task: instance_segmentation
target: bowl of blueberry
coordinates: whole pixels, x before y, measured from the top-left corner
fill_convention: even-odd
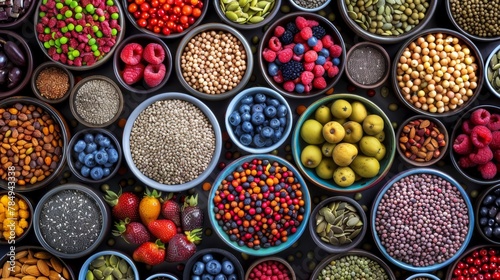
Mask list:
[[[108,130],[99,128],[88,128],[80,131],[75,134],[70,141],[66,155],[69,167],[72,173],[80,180],[89,183],[101,183],[113,177],[119,169],[122,157],[122,153],[120,144],[116,137]]]
[[[500,245],[500,183],[492,186],[485,189],[476,200],[475,212],[476,222],[476,229],[482,238],[491,243]]]
[[[231,280],[244,279],[244,270],[241,264],[233,254],[225,250],[216,248],[205,248],[195,253],[186,263],[183,274],[183,279],[201,280],[202,279],[224,279]]]
[[[288,137],[291,131],[293,121],[293,117],[289,105],[284,97],[274,90],[263,87],[253,87],[244,90],[234,97],[228,106],[226,111],[225,122],[227,131],[232,141],[241,149],[250,153],[268,153],[280,147]]]

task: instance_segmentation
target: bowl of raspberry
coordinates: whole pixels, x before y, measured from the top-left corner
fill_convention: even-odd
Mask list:
[[[480,105],[472,108],[467,112],[457,121],[452,133],[450,140],[450,157],[454,166],[458,172],[470,181],[479,184],[496,184],[500,183],[500,174],[499,170],[500,164],[500,108],[492,105]]]
[[[172,55],[167,45],[159,38],[155,36],[147,34],[136,34],[128,37],[119,44],[113,58],[114,68],[114,73],[120,85],[128,91],[139,94],[146,94],[155,92],[162,88],[168,80],[172,71]]]
[[[274,256],[268,256],[270,257],[261,258],[253,262],[246,271],[244,280],[274,279],[271,277],[277,277],[277,279],[296,280],[296,276],[294,271],[290,264],[284,259],[280,257]]]
[[[283,16],[269,27],[262,38],[258,51],[259,65],[265,79],[269,86],[283,95],[292,98],[307,98],[323,94],[335,85],[340,79],[344,71],[346,58],[346,49],[342,36],[335,26],[327,19],[314,13],[296,12]]]

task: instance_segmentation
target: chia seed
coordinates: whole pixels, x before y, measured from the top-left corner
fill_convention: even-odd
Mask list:
[[[85,82],[79,89],[76,94],[75,101],[75,107],[79,116],[88,122],[96,125],[100,125],[109,121],[118,113],[120,101],[119,94],[114,86],[105,80],[95,79]]]
[[[380,80],[383,77],[387,67],[386,62],[383,55],[377,50],[371,47],[364,47],[353,50],[350,56],[347,65],[347,69],[353,80],[354,80],[360,84],[367,85],[373,84]]]
[[[50,198],[43,206],[40,217],[40,230],[43,237],[49,246],[60,252],[71,254],[80,252],[85,250],[93,244],[97,239],[101,231],[102,225],[102,216],[99,208],[94,199],[82,191],[76,190],[63,190]]]
[[[317,8],[324,4],[327,0],[292,0],[294,3],[306,9],[312,9]]]

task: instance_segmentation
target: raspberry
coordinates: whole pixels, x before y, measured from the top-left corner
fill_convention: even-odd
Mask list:
[[[489,123],[485,125],[492,131],[496,131],[500,130],[500,114],[494,114],[496,113],[492,114],[491,114],[489,122]]]
[[[308,26],[310,27],[314,27],[319,26],[319,22],[315,20],[307,20]]]
[[[312,89],[312,85],[310,84],[306,84],[308,85],[304,85],[304,92],[309,93]]]
[[[334,45],[334,41],[332,37],[329,35],[325,35],[321,40],[323,44],[324,48],[329,48]]]
[[[273,75],[273,79],[275,82],[280,84],[284,82],[284,80],[281,70],[279,70],[277,74],[274,77]]]
[[[283,86],[284,89],[289,92],[293,92],[295,88],[295,83],[292,81],[288,81],[284,83]]]
[[[470,138],[471,136],[472,143],[475,147],[482,148],[488,146],[492,140],[492,134],[490,130],[485,126],[481,125],[477,125],[472,129]]]
[[[478,108],[480,109],[477,109],[473,112],[472,113],[470,117],[471,122],[476,125],[485,125],[489,123],[490,119],[490,113],[486,110],[482,108]]]
[[[339,45],[334,45],[330,47],[329,48],[330,56],[333,58],[340,57],[342,53],[342,47]]]
[[[318,56],[318,55],[315,51],[311,50],[307,51],[304,55],[304,61],[307,62],[315,62],[317,60]]]
[[[309,71],[313,71],[315,64],[316,66],[315,62],[308,62],[304,63],[304,70]]]
[[[327,71],[332,67],[334,66],[332,62],[330,61],[326,61],[323,65],[324,70]]]
[[[325,77],[316,77],[318,78],[314,78],[313,83],[312,82],[313,87],[320,90],[326,88],[327,84],[325,79],[323,78]]]
[[[304,40],[302,37],[300,32],[296,34],[295,34],[293,38],[293,42],[297,43],[301,43],[306,45],[307,47],[307,40]]]
[[[469,157],[468,156],[464,156],[460,158],[459,158],[458,162],[458,166],[462,168],[468,168],[475,167],[477,164],[471,161]]]
[[[312,82],[314,78],[314,74],[312,72],[308,71],[304,71],[300,76],[300,78],[303,84],[308,84]]]
[[[461,127],[462,127],[462,131],[466,134],[470,135],[470,134],[472,131],[472,129],[474,126],[470,120],[464,120]]]
[[[492,140],[489,144],[489,146],[492,150],[496,150],[500,149],[500,131],[493,131],[492,134]]]
[[[281,50],[277,53],[278,61],[284,64],[288,62],[292,59],[293,55],[293,50],[289,48],[286,48]]]
[[[300,16],[298,16],[297,18],[296,16],[295,23],[296,25],[299,30],[301,30],[306,27],[308,27],[308,22],[304,17]]]
[[[484,164],[485,164],[493,159],[493,153],[489,147],[487,145],[486,147],[477,149],[476,151],[470,154],[469,155],[469,159],[473,162],[479,165]]]
[[[294,54],[292,59],[296,61],[300,61],[298,62],[302,61],[303,57],[303,54],[299,55]]]
[[[327,70],[327,73],[328,77],[332,78],[336,76],[339,72],[340,71],[338,67],[339,66],[333,65]]]
[[[140,63],[142,56],[143,52],[143,48],[140,44],[136,43],[128,43],[122,50],[120,54],[120,57],[123,62],[129,65],[136,65]]]
[[[164,64],[149,64],[145,67],[144,74],[144,80],[146,84],[150,87],[154,87],[160,84],[165,77],[166,73],[166,68]]]
[[[282,49],[282,45],[278,37],[273,36],[269,41],[268,45],[269,49],[270,49],[276,52]]]
[[[492,162],[488,162],[487,164],[481,165],[478,166],[478,170],[481,174],[482,178],[488,180],[488,179],[492,179],[496,176],[497,172],[497,166]]]
[[[319,77],[324,75],[325,71],[324,67],[320,65],[315,65],[312,72],[314,75],[314,77]]]
[[[500,149],[498,150],[494,150],[493,153],[494,160],[498,163],[496,164],[500,164]]]
[[[459,134],[456,138],[453,143],[453,150],[458,154],[462,155],[466,155],[470,154],[473,150],[473,146],[471,140],[468,135],[464,134]]]
[[[144,47],[143,57],[145,61],[151,64],[159,64],[163,62],[165,58],[165,51],[163,47],[160,44],[156,43],[151,43],[147,44],[145,48]]]
[[[295,43],[291,43],[286,45],[282,48],[285,49],[291,49],[293,51],[294,48],[296,44]]]
[[[270,62],[274,62],[276,60],[277,54],[276,52],[271,50],[272,49],[265,48],[263,51],[262,55],[265,61]]]
[[[300,34],[302,38],[302,39],[307,40],[313,36],[312,30],[311,27],[307,26],[302,29],[301,28]]]
[[[324,47],[322,41],[320,40],[318,40],[316,44],[312,49],[317,52],[320,52],[323,48]]]
[[[281,37],[284,33],[286,31],[284,27],[280,26],[277,26],[274,31],[274,36],[279,37]]]
[[[145,67],[143,64],[139,63],[140,64],[133,65],[129,65],[127,64],[124,69],[122,74],[122,78],[127,85],[131,85],[136,83],[140,81],[143,77],[143,74]]]

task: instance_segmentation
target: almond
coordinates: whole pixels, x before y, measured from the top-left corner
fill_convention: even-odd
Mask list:
[[[38,279],[34,276],[28,275],[29,276],[25,276],[20,279],[24,280],[34,280]]]
[[[15,259],[20,259],[28,255],[28,251],[26,250],[22,250],[24,251],[21,251],[15,254]]]
[[[45,276],[49,276],[50,270],[50,269],[45,261],[40,259],[37,263],[37,267],[41,274]]]
[[[38,259],[34,258],[29,258],[25,260],[24,263],[25,264],[32,265],[36,265],[38,261]]]
[[[49,280],[49,278],[44,276],[40,276],[35,279],[37,280]]]
[[[3,266],[2,269],[2,278],[6,278],[10,276],[10,272],[9,270],[10,266],[9,262],[6,261]]]
[[[49,279],[52,280],[60,280],[60,274],[58,272],[51,270],[49,275]]]
[[[64,267],[63,266],[62,274],[65,280],[66,279],[68,280],[71,279],[71,277],[69,271]]]
[[[49,259],[53,256],[49,253],[44,251],[39,251],[34,254],[35,258],[42,259]]]
[[[420,124],[419,128],[420,127],[421,128],[425,128],[429,126],[430,125],[430,121],[428,120],[423,120]]]
[[[60,261],[55,257],[51,257],[53,258],[50,258],[50,262],[52,267],[57,273],[61,273],[62,271],[62,265]]]
[[[36,265],[29,265],[31,266],[27,267],[25,271],[27,275],[28,274],[34,276],[40,276],[40,272],[37,267]]]

